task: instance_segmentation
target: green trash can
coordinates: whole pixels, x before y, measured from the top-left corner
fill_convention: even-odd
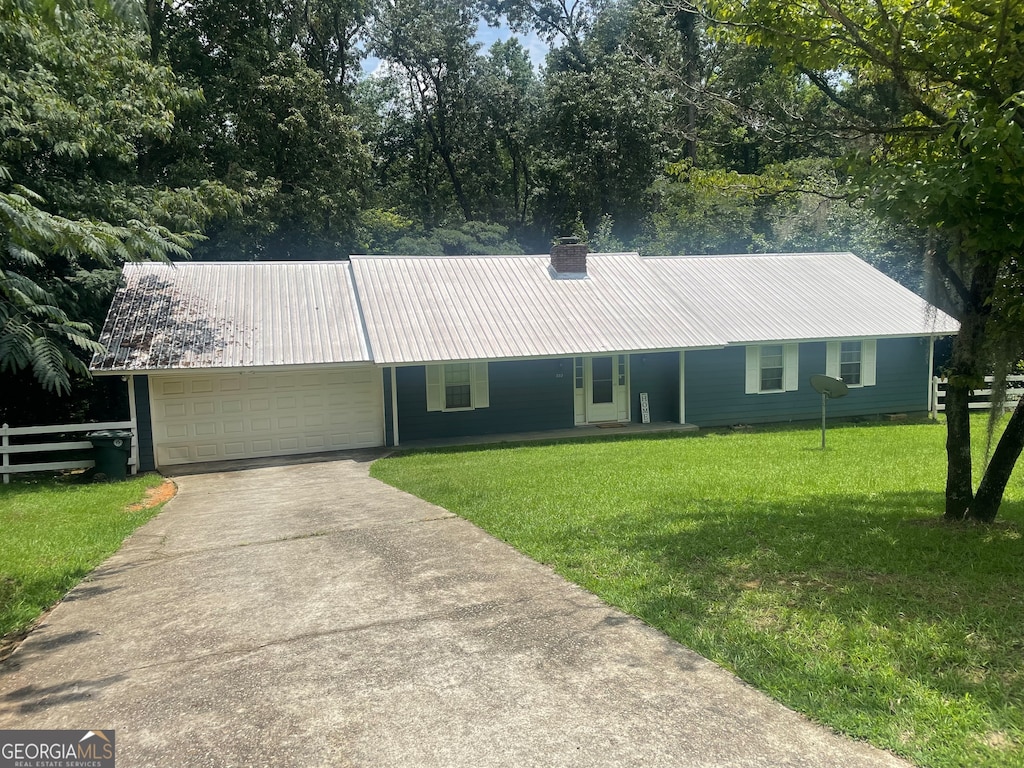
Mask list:
[[[93,443],[93,456],[95,463],[93,478],[109,480],[125,480],[127,476],[127,470],[131,449],[132,430],[98,430],[87,433],[85,437]]]

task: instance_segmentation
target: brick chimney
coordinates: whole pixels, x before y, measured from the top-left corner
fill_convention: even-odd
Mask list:
[[[556,277],[584,277],[587,273],[587,258],[588,248],[587,244],[579,242],[579,238],[573,237],[558,238],[558,243],[552,246],[550,254],[550,267]]]

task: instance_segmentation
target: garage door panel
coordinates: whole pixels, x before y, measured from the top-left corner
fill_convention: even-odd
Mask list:
[[[196,446],[196,457],[200,460],[215,460],[220,457],[219,444],[206,444]]]
[[[154,376],[150,378],[155,447],[158,465],[377,446],[383,444],[382,383],[375,368],[302,373],[232,374],[205,374],[197,376]]]

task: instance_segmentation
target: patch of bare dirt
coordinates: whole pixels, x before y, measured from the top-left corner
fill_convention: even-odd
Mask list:
[[[127,507],[127,511],[134,512],[152,508],[169,500],[175,496],[177,491],[177,486],[171,479],[165,479],[161,485],[155,487],[147,490],[145,497],[142,501]]]

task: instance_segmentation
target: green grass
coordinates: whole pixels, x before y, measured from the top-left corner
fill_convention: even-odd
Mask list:
[[[46,609],[58,601],[94,568],[117,549],[131,532],[154,515],[158,508],[128,513],[126,507],[142,499],[147,489],[159,485],[164,479],[157,475],[145,475],[123,482],[104,484],[73,484],[56,480],[35,482],[15,481],[8,485],[0,485],[0,640],[23,631]]]
[[[828,451],[820,452],[818,431],[799,429],[414,453],[377,461],[372,475],[458,513],[620,608],[637,616],[813,719],[929,766],[1024,766],[1024,472],[1017,468],[996,525],[941,525],[945,464],[943,425],[915,424],[830,428]],[[983,423],[974,424],[983,455]]]

